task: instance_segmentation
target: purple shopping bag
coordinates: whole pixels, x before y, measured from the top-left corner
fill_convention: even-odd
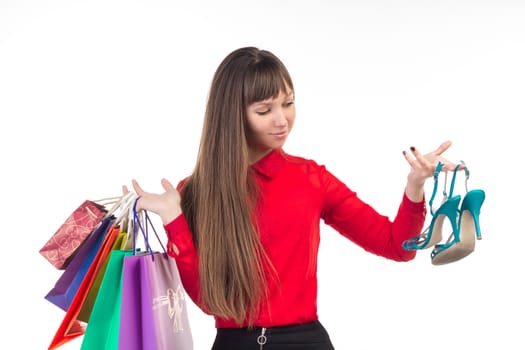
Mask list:
[[[103,219],[86,240],[79,248],[78,252],[75,255],[53,287],[44,298],[67,312],[69,307],[79,288],[90,266],[103,242],[106,235],[114,220],[112,216]]]
[[[166,349],[193,350],[193,340],[186,307],[185,292],[181,283],[177,267],[175,261],[165,253],[154,252],[156,253],[142,253],[141,255],[125,256],[124,261],[122,287],[122,296],[120,313],[119,350],[161,350]]]
[[[146,343],[155,344],[157,350],[164,349],[193,350],[193,341],[186,306],[186,295],[182,285],[175,260],[166,253],[158,252],[152,255],[148,254],[143,256],[140,260],[140,268],[142,288],[143,292],[142,296],[143,304],[149,304],[149,309],[144,311],[152,314],[154,329],[154,338],[150,339],[146,338],[144,339]]]
[[[136,210],[136,200],[133,209],[134,219],[132,225],[134,230],[133,239],[133,250],[136,254],[124,258],[119,336],[119,350],[193,350],[193,340],[186,307],[185,291],[182,286],[177,266],[174,259],[168,256],[161,241],[146,212],[143,212],[146,222],[153,230],[164,251],[163,253],[153,251],[148,241],[148,235]],[[142,232],[146,248],[145,252],[138,252],[136,248],[137,228]]]
[[[155,346],[147,346],[147,344],[143,339],[150,339],[154,338],[154,334],[152,314],[149,310],[149,303],[142,303],[142,288],[140,272],[140,260],[145,257],[142,255],[133,255],[124,257],[122,280],[122,290],[121,301],[119,335],[119,350],[154,350]],[[147,295],[143,299],[148,300]]]

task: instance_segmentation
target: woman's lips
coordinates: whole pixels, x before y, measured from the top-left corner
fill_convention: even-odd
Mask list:
[[[288,132],[286,130],[284,131],[275,133],[271,133],[271,137],[272,136],[276,138],[283,138],[287,136]]]

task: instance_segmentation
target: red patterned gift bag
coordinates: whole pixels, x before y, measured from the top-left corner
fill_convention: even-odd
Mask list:
[[[102,220],[108,212],[104,204],[100,204],[104,201],[107,203],[114,203],[116,198],[110,198],[97,201],[85,200],[77,209],[73,211],[67,219],[44,245],[39,251],[42,256],[58,269],[62,270],[66,268],[72,257],[80,246],[94,229]]]

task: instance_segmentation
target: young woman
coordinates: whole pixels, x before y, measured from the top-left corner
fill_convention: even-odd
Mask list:
[[[272,350],[298,349],[305,350],[324,350],[333,349],[329,336],[317,318],[317,281],[316,274],[321,220],[370,253],[397,261],[409,261],[415,257],[415,252],[402,249],[402,241],[420,234],[425,220],[424,183],[432,175],[439,161],[445,164],[444,171],[454,169],[454,164],[440,156],[452,144],[446,141],[434,151],[424,155],[413,147],[410,152],[403,152],[410,169],[397,215],[393,221],[377,212],[323,166],[311,160],[288,154],[282,149],[295,121],[294,88],[291,77],[282,62],[270,52],[252,47],[244,47],[231,52],[217,68],[210,88],[200,146],[195,167],[191,175],[181,181],[176,188],[166,179],[160,180],[166,192],[159,194],[145,192],[134,179],[132,188],[140,196],[136,208],[159,214],[167,232],[169,253],[176,261],[186,292],[203,311],[215,317],[217,330],[213,350],[259,349]]]

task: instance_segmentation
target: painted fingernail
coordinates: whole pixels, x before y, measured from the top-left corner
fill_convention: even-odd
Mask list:
[[[413,153],[415,151],[415,147],[413,146],[411,146],[410,149]]]
[[[406,151],[403,150],[402,153],[404,155],[406,155]]]

